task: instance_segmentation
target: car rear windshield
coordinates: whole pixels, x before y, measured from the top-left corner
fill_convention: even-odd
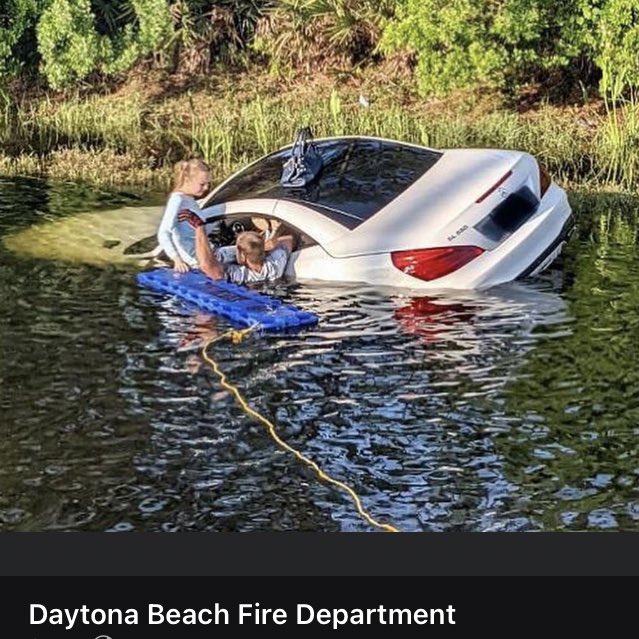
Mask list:
[[[290,157],[291,148],[271,154],[247,168],[220,188],[205,205],[209,206],[230,201],[252,198],[268,198],[283,199],[303,203],[351,229],[374,215],[428,171],[441,157],[441,153],[428,149],[410,146],[390,141],[354,138],[344,138],[337,140],[316,141],[315,144],[323,159],[323,167],[318,177],[308,186],[301,188],[283,187],[280,182],[284,162]]]

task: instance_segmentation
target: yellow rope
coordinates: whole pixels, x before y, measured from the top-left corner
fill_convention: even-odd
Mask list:
[[[292,454],[299,460],[314,470],[319,478],[338,487],[350,495],[359,514],[370,524],[387,532],[399,532],[399,530],[391,525],[378,522],[367,513],[362,506],[361,499],[352,488],[340,481],[333,478],[326,473],[314,462],[292,447],[280,438],[276,432],[274,424],[250,407],[236,387],[228,382],[225,375],[219,368],[217,363],[208,355],[207,350],[210,345],[229,337],[235,345],[240,342],[247,335],[258,328],[258,324],[239,331],[231,330],[224,334],[206,342],[202,350],[202,355],[219,378],[221,385],[232,393],[246,413],[265,425],[268,433],[279,446]]]

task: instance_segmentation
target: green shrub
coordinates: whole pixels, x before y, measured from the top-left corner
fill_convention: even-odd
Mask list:
[[[504,87],[524,82],[538,72],[566,68],[583,52],[585,25],[579,26],[579,8],[573,3],[557,3],[551,0],[398,0],[396,15],[386,28],[380,46],[386,52],[408,49],[417,55],[417,77],[422,93],[442,94],[456,88],[479,84]],[[598,0],[582,0],[581,4],[593,4]]]
[[[601,91],[607,97],[616,99],[629,88],[639,88],[639,0],[606,0],[598,14],[598,36],[595,48],[595,61],[602,72]]]
[[[0,76],[15,74],[32,56],[33,45],[32,37],[36,21],[44,5],[45,0],[2,0],[2,13],[0,13]]]
[[[125,25],[120,33],[115,35],[111,43],[112,54],[103,69],[108,73],[118,73],[128,70],[140,59],[165,48],[170,41],[173,32],[171,14],[166,0],[129,0],[133,10],[132,21]]]
[[[89,0],[52,0],[42,14],[37,27],[38,47],[42,60],[42,71],[52,88],[60,88],[74,81],[85,78],[88,74],[95,70],[105,57],[105,41],[95,30],[94,17]]]

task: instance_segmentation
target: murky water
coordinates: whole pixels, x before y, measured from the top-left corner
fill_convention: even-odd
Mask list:
[[[444,297],[411,296],[374,287],[299,283],[276,286],[271,292],[320,316],[318,327],[297,334],[253,336],[236,346],[222,341],[210,353],[257,410],[276,422],[280,436],[357,492],[371,516],[407,531],[639,530],[639,348],[637,339],[639,284],[635,217],[639,202],[627,201],[623,212],[614,196],[579,197],[580,228],[560,262],[541,278],[484,292]],[[200,356],[201,340],[225,331],[229,324],[137,287],[133,270],[112,265],[65,261],[52,248],[51,258],[16,254],[1,243],[0,254],[0,530],[171,531],[235,531],[263,530],[373,531],[356,512],[349,496],[323,483],[269,438],[263,426],[248,419]],[[29,180],[1,180],[0,185],[0,233],[4,235],[88,211],[156,205],[157,201]]]

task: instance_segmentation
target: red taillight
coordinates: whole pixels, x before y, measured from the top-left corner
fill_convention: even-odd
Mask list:
[[[538,161],[540,184],[540,198],[544,196],[550,185],[552,181],[550,176],[544,167]]]
[[[476,203],[480,203],[484,200],[512,175],[512,171],[509,171],[499,180],[487,191],[476,200]]]
[[[391,258],[395,267],[407,274],[425,281],[435,280],[451,273],[465,265],[483,253],[483,249],[476,246],[452,246],[447,247],[399,251],[391,253]]]

